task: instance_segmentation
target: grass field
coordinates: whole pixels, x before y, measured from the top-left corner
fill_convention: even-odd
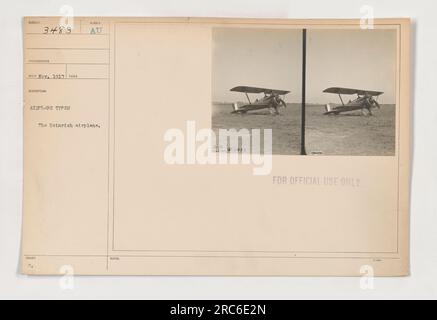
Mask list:
[[[306,148],[308,154],[333,155],[393,156],[395,152],[395,105],[383,105],[381,109],[374,110],[374,116],[362,116],[360,111],[334,116],[324,116],[324,106],[318,105],[307,106],[306,121]],[[268,110],[253,112],[243,115],[231,114],[232,108],[230,104],[213,104],[212,122],[213,130],[217,133],[219,129],[273,129],[273,154],[290,155],[300,155],[301,127],[301,107],[297,104],[291,104],[285,109],[280,109],[282,115],[272,116]]]

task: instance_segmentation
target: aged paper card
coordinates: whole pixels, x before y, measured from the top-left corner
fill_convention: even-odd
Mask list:
[[[31,275],[57,275],[67,268],[78,275],[203,275],[404,276],[409,274],[410,82],[410,21],[406,19],[375,20],[374,25],[363,26],[357,20],[274,20],[175,18],[78,18],[68,21],[54,17],[26,17],[24,21],[24,211],[22,272]]]

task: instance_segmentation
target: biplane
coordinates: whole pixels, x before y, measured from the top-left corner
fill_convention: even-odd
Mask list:
[[[377,100],[378,97],[384,93],[384,92],[362,90],[356,89],[342,88],[335,87],[324,90],[325,93],[337,94],[339,97],[342,105],[328,104],[326,106],[326,110],[325,115],[338,115],[341,113],[355,111],[360,109],[363,115],[373,115],[372,110],[374,108],[380,109],[381,107]],[[351,100],[347,103],[344,102],[342,95],[357,95],[357,98],[355,100]]]
[[[231,112],[234,114],[245,114],[250,111],[260,110],[265,109],[269,109],[270,113],[275,115],[279,114],[279,107],[283,107],[286,108],[287,106],[285,102],[281,97],[286,95],[290,93],[290,91],[279,90],[263,88],[252,87],[246,86],[239,86],[234,88],[229,91],[244,93],[246,96],[249,103],[241,106],[238,105],[238,103],[234,103],[233,106],[234,110]],[[255,101],[251,101],[249,94],[264,94],[263,98],[256,99]]]

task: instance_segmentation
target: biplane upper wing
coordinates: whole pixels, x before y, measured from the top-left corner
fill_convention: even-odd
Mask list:
[[[270,89],[266,88],[262,88],[246,86],[238,86],[236,87],[231,89],[230,91],[237,92],[246,93],[257,94],[261,93],[270,94],[285,95],[289,93],[290,93],[290,91],[280,90]]]
[[[352,95],[356,94],[361,95],[381,96],[384,92],[372,91],[356,89],[344,88],[337,87],[334,87],[324,90],[325,93],[330,93],[344,95]]]

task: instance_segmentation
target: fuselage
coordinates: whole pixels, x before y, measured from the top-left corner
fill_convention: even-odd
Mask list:
[[[269,96],[264,96],[263,98],[255,100],[253,103],[240,106],[232,113],[244,113],[250,111],[260,110],[269,108],[277,109],[277,107],[281,104],[278,100],[279,97],[275,95],[271,95]]]
[[[370,98],[365,96],[361,96],[354,100],[349,102],[349,103],[343,105],[339,105],[331,106],[327,110],[326,114],[338,114],[344,112],[349,112],[366,109],[370,111],[372,107],[372,105],[369,100]]]

